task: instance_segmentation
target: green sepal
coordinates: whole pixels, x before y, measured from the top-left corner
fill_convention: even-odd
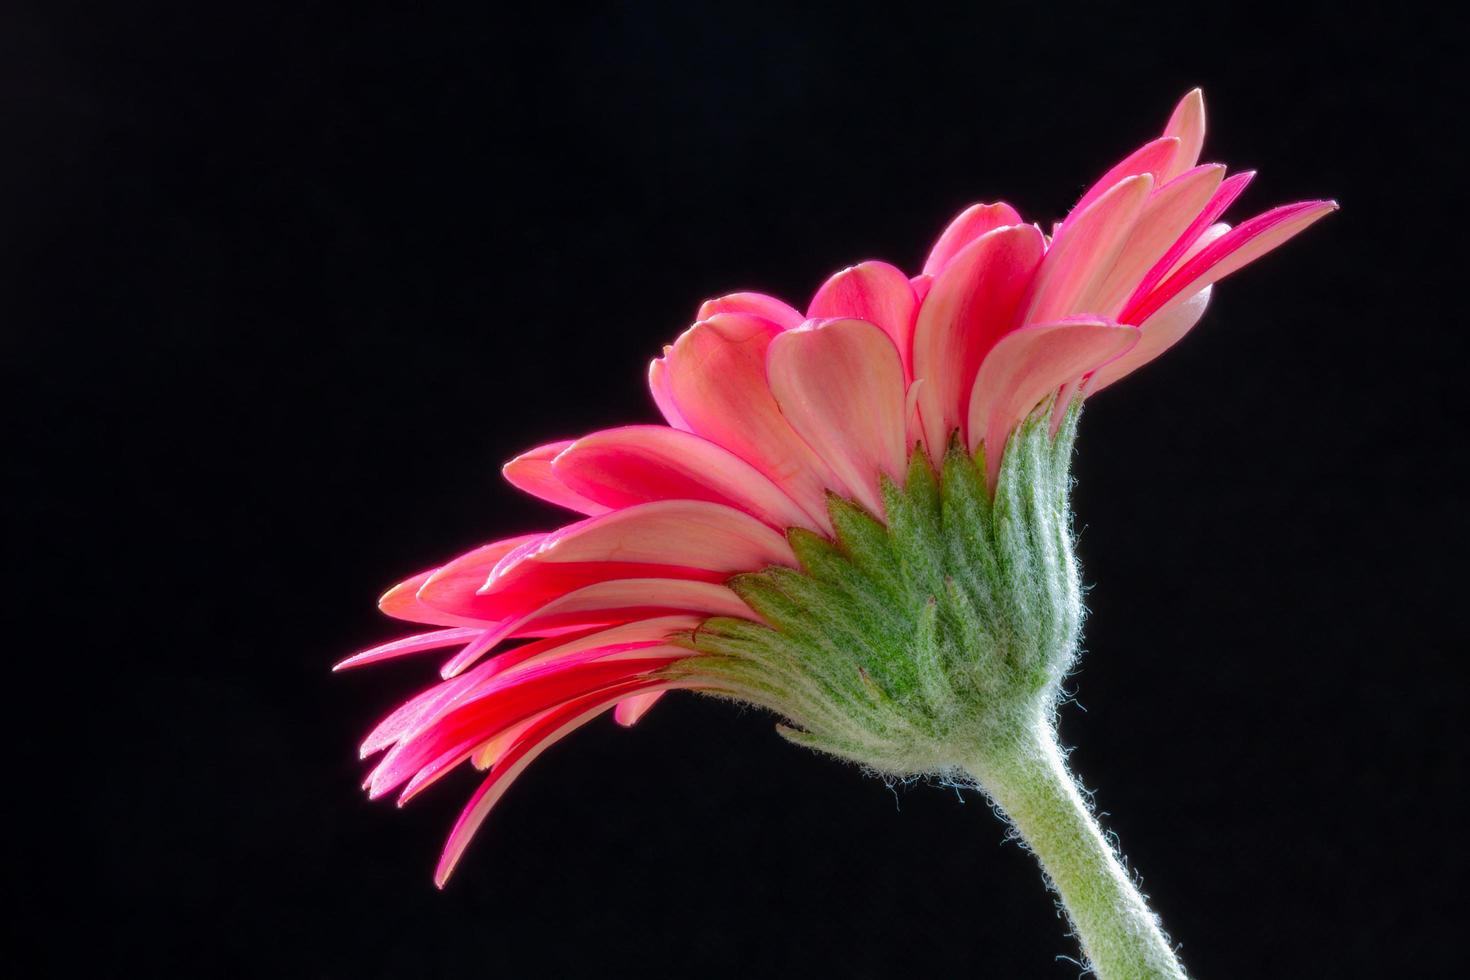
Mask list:
[[[792,528],[787,537],[801,568],[774,567],[734,576],[727,583],[763,622],[715,617],[677,640],[699,653],[668,668],[668,673],[702,682],[714,692],[769,708],[789,721],[780,731],[793,741],[900,777],[948,770],[1053,707],[1079,638],[1082,610],[1068,503],[1069,461],[1079,411],[1074,405],[1053,437],[1045,410],[1019,426],[1007,443],[995,491],[987,492],[984,462],[952,440],[937,472],[921,445],[911,454],[902,485],[884,475],[880,480],[883,520],[835,494],[827,499],[834,537]]]

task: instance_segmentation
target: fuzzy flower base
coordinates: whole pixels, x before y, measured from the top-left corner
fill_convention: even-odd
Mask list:
[[[1077,644],[1082,612],[1067,500],[1070,455],[1078,414],[1075,408],[1054,440],[1043,414],[1012,435],[993,499],[985,488],[983,463],[953,443],[937,474],[923,450],[913,452],[903,487],[884,477],[881,487],[887,526],[850,501],[829,497],[834,539],[796,528],[788,534],[799,568],[774,567],[733,577],[728,584],[764,622],[716,616],[678,639],[700,655],[676,662],[663,673],[771,710],[791,722],[779,728],[789,740],[898,777],[944,773],[964,766],[1050,711]]]

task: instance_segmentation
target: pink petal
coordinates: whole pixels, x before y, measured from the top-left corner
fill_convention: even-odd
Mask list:
[[[1109,170],[1079,199],[1062,223],[1060,227],[1065,228],[1079,219],[1088,207],[1114,189],[1116,185],[1128,178],[1147,175],[1153,178],[1151,186],[1157,186],[1160,182],[1160,175],[1169,172],[1180,152],[1181,142],[1177,137],[1165,136],[1144,145]]]
[[[409,621],[433,625],[475,627],[482,629],[488,626],[485,622],[447,613],[424,605],[418,600],[418,592],[426,581],[442,570],[435,568],[409,578],[390,589],[379,600],[379,609],[388,616]],[[502,556],[541,537],[540,533],[519,536],[491,543],[458,558],[454,562],[466,560],[482,562],[487,573]]]
[[[491,774],[472,797],[451,831],[435,872],[435,884],[442,889],[471,839],[488,814],[512,783],[541,752],[590,721],[618,699],[642,693],[666,690],[678,686],[671,681],[631,683],[571,702],[530,728],[499,761]]]
[[[928,450],[936,465],[946,451],[949,435],[965,425],[970,389],[984,357],[997,341],[1020,323],[1020,303],[1029,289],[1045,250],[1041,233],[1034,226],[1016,225],[995,230],[966,246],[946,265],[920,309],[915,331],[913,358],[918,409]]]
[[[1124,309],[1132,308],[1178,266],[1196,243],[1253,179],[1254,173],[1249,171],[1231,176],[1223,181],[1206,205],[1174,243],[1142,279],[1126,303]]]
[[[1138,340],[1138,329],[1101,320],[1080,318],[1069,321],[1025,326],[1007,335],[997,344],[981,366],[972,391],[969,408],[969,448],[973,451],[984,442],[988,484],[993,490],[1000,470],[1005,442],[1010,432],[1050,395],[1132,347]]]
[[[1170,181],[1196,165],[1202,148],[1205,134],[1205,114],[1202,90],[1197,87],[1184,96],[1173,112],[1162,136],[1178,138],[1180,145],[1171,163],[1156,174],[1161,183]]]
[[[702,501],[672,500],[638,505],[574,524],[546,536],[532,548],[503,559],[486,574],[482,564],[470,560],[449,564],[425,582],[418,595],[421,602],[438,609],[501,624],[465,651],[454,662],[472,661],[505,636],[508,625],[561,596],[596,583],[623,578],[678,578],[720,583],[734,573],[778,565],[793,566],[797,563],[784,536],[740,510]]]
[[[916,299],[921,304],[924,302],[932,286],[935,276],[930,274],[922,274],[915,276],[910,279],[910,284],[914,290]]]
[[[667,691],[654,691],[629,698],[618,703],[614,713],[614,717],[617,723],[625,727],[633,727]]]
[[[1212,199],[1224,176],[1224,165],[1207,165],[1192,169],[1159,189],[1146,202],[1134,228],[1117,260],[1098,288],[1090,308],[1102,316],[1115,317],[1141,280],[1175,243]]]
[[[1207,287],[1182,303],[1174,304],[1160,311],[1139,325],[1139,342],[1130,350],[1099,368],[1093,375],[1089,384],[1089,394],[1095,394],[1157,357],[1178,342],[1203,316],[1213,287]]]
[[[848,493],[876,515],[884,514],[878,478],[881,471],[898,481],[903,475],[905,462],[904,373],[900,357],[888,335],[872,323],[858,319],[815,320],[778,336],[769,347],[766,363],[770,387],[781,410],[796,432],[823,457]]]
[[[481,594],[492,593],[512,581],[519,570],[534,563],[609,563],[660,564],[706,569],[729,574],[777,564],[795,565],[795,559],[784,536],[743,511],[720,504],[694,500],[678,499],[639,504],[571,525],[546,536],[539,546],[512,567],[501,569],[479,590]]]
[[[690,431],[691,427],[679,411],[669,388],[669,383],[666,358],[673,347],[665,345],[663,357],[656,358],[650,362],[648,377],[650,391],[658,408],[670,426],[678,430]]]
[[[1086,313],[1129,238],[1153,186],[1153,178],[1147,174],[1124,178],[1079,212],[1074,211],[1058,230],[1037,273],[1029,306],[1023,318],[1024,323],[1052,322],[1070,315]]]
[[[659,426],[630,426],[594,433],[574,442],[553,464],[555,475],[569,487],[589,499],[615,509],[656,500],[679,499],[703,500],[738,508],[779,530],[795,526],[826,530],[826,523],[817,524],[758,469],[721,447],[695,434]]]
[[[790,329],[800,324],[805,318],[794,308],[779,299],[757,292],[739,292],[708,301],[701,305],[696,320],[707,320],[719,314],[749,314],[768,320],[782,329]]]
[[[442,680],[402,704],[381,721],[365,738],[360,747],[360,757],[366,759],[369,755],[389,747],[432,721],[455,703],[459,696],[482,675],[478,672],[471,672],[447,681]]]
[[[563,702],[621,683],[668,665],[690,652],[670,649],[666,654],[635,659],[584,662],[541,672],[473,699],[461,702],[426,727],[399,741],[383,758],[370,777],[369,796],[379,798],[412,778],[416,773],[448,752],[459,751],[473,752],[473,748],[509,726]]]
[[[997,228],[1023,224],[1020,214],[1004,201],[993,204],[976,204],[967,208],[954,218],[935,243],[923,268],[923,274],[938,276],[960,251],[972,242]]]
[[[825,490],[835,482],[828,468],[786,421],[768,387],[765,368],[766,349],[781,330],[769,321],[745,314],[719,314],[686,330],[666,356],[670,389],[678,408],[696,433],[722,446],[760,470],[798,504],[814,520],[820,521],[826,510]]]
[[[874,324],[887,334],[900,355],[905,376],[909,376],[911,340],[918,303],[913,288],[908,279],[899,269],[885,262],[868,261],[841,271],[832,277],[818,290],[808,310],[808,317],[815,319],[838,318],[854,318]]]
[[[569,489],[556,478],[552,469],[552,461],[559,453],[572,444],[571,439],[547,444],[525,452],[503,465],[502,472],[507,481],[522,491],[546,501],[586,515],[605,513],[609,508],[585,498]]]
[[[508,728],[477,748],[472,757],[472,764],[482,771],[489,769],[498,762],[531,727],[557,710],[554,708],[534,716]]]
[[[456,627],[409,636],[361,651],[335,665],[333,671],[349,669],[420,652],[462,644],[480,636],[485,630],[471,627]]]
[[[1132,322],[1144,321],[1179,295],[1189,296],[1222,279],[1284,243],[1338,207],[1334,201],[1310,201],[1280,207],[1251,219],[1234,228],[1202,250],[1140,302],[1124,312],[1123,319]]]
[[[723,616],[757,620],[756,614],[725,586],[694,579],[650,577],[614,579],[591,584],[565,594],[498,624],[493,632],[495,642],[511,637],[552,637],[558,634],[588,627],[609,627],[638,620],[679,613],[697,614],[702,617]],[[441,667],[441,677],[452,677],[466,669],[474,660],[463,652]]]
[[[495,668],[490,676],[515,677],[528,670],[557,661],[578,657],[589,651],[602,651],[608,654],[663,644],[673,635],[695,629],[704,621],[703,615],[677,614],[635,620],[606,628],[597,628],[573,634],[569,637],[557,637],[526,644],[497,657]]]
[[[546,629],[578,625],[612,624],[661,615],[686,612],[712,616],[724,616],[756,620],[757,615],[726,586],[686,579],[642,578],[609,581],[588,586],[552,601],[515,624],[512,635],[543,635]]]

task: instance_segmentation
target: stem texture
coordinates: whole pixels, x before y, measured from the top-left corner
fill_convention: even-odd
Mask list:
[[[1091,969],[1104,980],[1141,980],[1145,978],[1182,978],[1186,976],[1153,914],[1100,830],[1063,759],[1049,725],[1037,724],[1024,740],[989,753],[970,770],[1036,855],[1065,906]]]

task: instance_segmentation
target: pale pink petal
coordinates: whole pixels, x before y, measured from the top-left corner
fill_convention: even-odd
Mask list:
[[[972,391],[969,408],[969,447],[972,452],[984,442],[988,485],[993,489],[1000,469],[1005,442],[1011,431],[1049,396],[1130,348],[1138,339],[1138,329],[1098,319],[1077,319],[1069,321],[1025,326],[1007,335],[997,344],[981,366]]]
[[[1099,368],[1092,376],[1089,387],[1090,393],[1098,392],[1157,357],[1180,340],[1203,316],[1213,287],[1207,287],[1181,303],[1174,304],[1160,311],[1139,325],[1139,342],[1130,350]]]
[[[954,218],[935,243],[923,267],[923,274],[938,276],[963,248],[984,235],[1000,227],[1022,224],[1022,219],[1014,208],[1002,201],[992,204],[976,204],[967,208]]]
[[[906,393],[904,413],[905,418],[906,452],[911,452],[915,447],[923,444],[925,439],[923,422],[919,407],[919,394],[925,382],[921,379],[913,382],[909,385]]]
[[[696,320],[707,320],[719,314],[749,314],[768,320],[782,329],[792,329],[805,319],[799,311],[777,298],[757,292],[738,292],[705,302],[700,306]]]
[[[910,279],[910,283],[913,288],[915,293],[916,301],[922,304],[925,300],[932,286],[935,276],[930,274],[922,274],[915,276]]]
[[[1079,214],[1074,211],[1054,238],[1036,275],[1032,295],[1022,322],[1029,323],[1052,322],[1071,315],[1086,313],[1129,238],[1153,186],[1153,179],[1148,173],[1126,178],[1098,197]]]
[[[911,376],[910,352],[912,335],[918,304],[913,288],[908,279],[899,269],[885,262],[868,261],[841,271],[832,277],[818,290],[808,310],[808,317],[815,319],[840,318],[854,318],[874,324],[890,337],[901,358],[905,377]]]
[[[1016,225],[992,231],[961,250],[936,279],[920,310],[915,331],[913,358],[918,410],[929,455],[936,465],[945,453],[950,433],[963,429],[967,415],[970,388],[987,352],[1020,322],[1020,302],[1027,293],[1045,252],[1041,233],[1032,225]]]
[[[664,356],[655,359],[650,362],[648,377],[649,388],[656,405],[670,426],[678,430],[690,431],[691,427],[682,415],[674,401],[669,385],[666,358],[673,347],[666,345],[664,349]]]
[[[1195,88],[1184,96],[1173,112],[1163,132],[1163,136],[1177,138],[1180,142],[1179,148],[1169,165],[1156,174],[1161,183],[1170,181],[1196,165],[1202,148],[1205,134],[1205,113],[1202,89]]]
[[[1102,316],[1116,317],[1143,277],[1170,249],[1212,199],[1224,176],[1224,165],[1205,165],[1188,171],[1153,193],[1146,202],[1130,236],[1117,260],[1098,288],[1088,310]]]
[[[488,814],[512,783],[539,754],[604,711],[618,699],[639,693],[665,690],[678,686],[672,681],[630,683],[565,705],[562,709],[551,713],[525,733],[501,758],[490,775],[473,796],[452,829],[436,869],[434,879],[437,886],[443,888],[471,839]]]
[[[725,449],[697,435],[660,426],[630,426],[594,433],[574,442],[553,464],[554,473],[563,483],[585,497],[615,509],[656,500],[679,499],[705,500],[741,509],[778,530],[800,525],[815,530],[829,530],[825,521],[817,523],[763,473]]]
[[[637,723],[666,692],[662,690],[634,696],[618,703],[614,712],[614,717],[617,723],[625,727],[631,727]]]
[[[1284,243],[1338,207],[1334,201],[1309,201],[1277,208],[1240,224],[1203,249],[1156,289],[1122,315],[1125,320],[1136,322],[1145,320],[1178,296],[1189,296],[1222,279]]]
[[[782,332],[771,321],[744,314],[719,314],[690,328],[678,339],[666,356],[670,388],[678,408],[696,433],[717,443],[758,468],[816,521],[826,511],[825,490],[835,482],[828,468],[786,421],[770,392],[765,371],[766,350],[773,338]]]
[[[858,319],[811,320],[800,328],[783,333],[771,343],[766,360],[770,388],[783,414],[800,436],[823,457],[851,496],[880,517],[884,512],[879,489],[879,473],[886,473],[894,480],[901,479],[905,468],[904,371],[897,351],[888,335],[870,322]]]
[[[572,444],[572,440],[563,440],[537,447],[518,456],[503,465],[502,472],[507,481],[519,489],[531,495],[585,515],[605,513],[609,508],[589,500],[569,489],[556,478],[552,469],[552,461],[559,453]]]
[[[1143,277],[1124,306],[1125,310],[1132,308],[1182,263],[1191,250],[1196,249],[1199,240],[1243,191],[1253,178],[1255,172],[1248,171],[1226,178],[1216,190],[1210,200],[1174,243]]]

